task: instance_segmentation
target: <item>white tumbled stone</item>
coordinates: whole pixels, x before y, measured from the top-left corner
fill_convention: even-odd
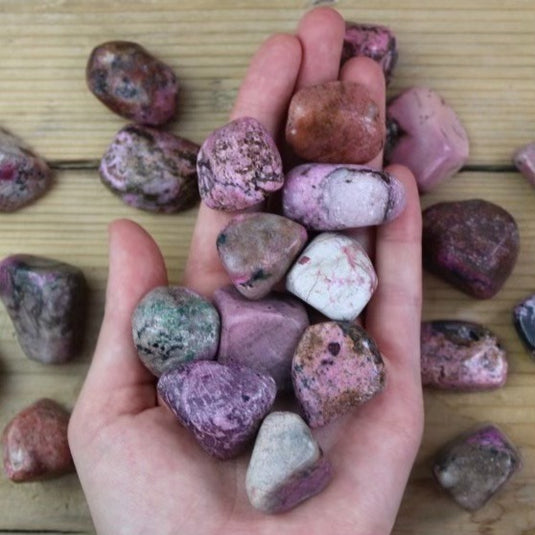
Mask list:
[[[354,320],[368,303],[377,286],[377,276],[370,259],[359,242],[345,235],[327,232],[319,235],[307,246],[289,271],[286,281],[286,289],[313,307],[332,320]]]

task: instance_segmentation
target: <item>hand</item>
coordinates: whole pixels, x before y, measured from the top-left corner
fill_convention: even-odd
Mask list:
[[[322,493],[283,515],[265,515],[252,509],[244,492],[248,456],[224,463],[209,457],[166,408],[158,404],[154,377],[141,365],[132,342],[130,316],[139,299],[153,287],[167,284],[164,262],[155,242],[136,224],[122,220],[110,225],[109,276],[104,318],[94,358],[71,418],[69,436],[73,456],[97,531],[101,534],[145,533],[192,535],[228,534],[295,535],[322,533],[380,535],[391,531],[421,437],[423,417],[419,357],[419,337],[421,298],[420,208],[414,179],[408,170],[394,165],[389,170],[406,185],[408,203],[400,218],[377,229],[374,258],[380,285],[367,309],[363,324],[383,352],[387,368],[386,390],[366,405],[314,433],[334,467],[334,479]],[[232,117],[255,116],[277,137],[290,99],[296,88],[338,78],[366,83],[378,103],[385,105],[385,91],[382,73],[375,63],[364,58],[349,60],[339,74],[339,61],[345,22],[330,8],[317,8],[304,16],[295,35],[274,35],[264,43],[254,57],[239,93]],[[214,238],[230,216],[201,206],[193,238],[184,284],[207,296],[228,280],[217,255]],[[379,168],[383,156],[379,154],[371,164]]]

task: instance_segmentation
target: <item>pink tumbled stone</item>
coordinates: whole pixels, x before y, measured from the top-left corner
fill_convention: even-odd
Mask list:
[[[377,277],[370,259],[358,241],[345,235],[333,233],[322,233],[310,242],[289,271],[286,280],[286,287],[289,292],[297,296],[329,318],[335,320],[354,320],[366,305],[377,287]]]
[[[513,156],[513,162],[515,166],[528,181],[535,187],[535,143],[530,143],[517,150]]]
[[[301,339],[295,353],[292,364],[292,377],[295,394],[303,411],[305,420],[313,428],[323,426],[357,406],[367,402],[383,389],[385,382],[385,368],[380,352],[375,343],[360,326],[349,322],[323,322],[308,327]]]
[[[431,89],[420,87],[413,87],[403,92],[392,100],[387,107],[387,116],[388,130],[385,158],[388,162],[405,165],[414,173],[420,192],[427,192],[443,181],[453,176],[467,161],[469,154],[469,142],[467,134],[460,120],[452,108],[446,104],[440,95]]]
[[[217,290],[214,295],[214,303],[221,316],[221,332],[217,360],[222,363],[235,363],[247,366],[258,371],[272,376],[279,390],[291,389],[291,362],[295,349],[304,330],[309,324],[308,316],[304,306],[299,300],[286,294],[273,293],[262,299],[254,301],[244,298],[232,285]]]

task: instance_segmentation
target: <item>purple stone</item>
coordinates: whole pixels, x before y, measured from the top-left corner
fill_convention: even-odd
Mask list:
[[[234,287],[230,286],[215,291],[214,302],[220,313],[221,319],[221,334],[217,361],[226,364],[235,363],[243,365],[273,377],[279,390],[287,390],[291,388],[291,361],[300,338],[309,323],[307,312],[301,302],[289,295],[273,293],[263,299],[252,301],[244,297]]]
[[[513,319],[515,327],[522,341],[529,352],[531,357],[535,359],[535,294],[529,296],[521,302],[516,305],[513,310]]]
[[[85,320],[86,285],[84,276],[81,270],[69,264],[46,258],[22,254],[7,257],[0,264],[0,298],[6,307],[15,328],[18,340],[24,352],[29,358],[48,364],[62,363],[68,361],[81,349]]]
[[[216,354],[219,340],[220,320],[218,312],[210,302],[198,294],[187,288],[179,286],[162,286],[149,291],[137,305],[132,316],[132,326],[133,340],[142,363],[155,375],[159,376],[183,363],[200,359],[213,359]]]
[[[219,234],[217,240],[217,248],[221,261],[231,280],[239,292],[250,299],[259,299],[268,294],[276,283],[282,279],[293,261],[302,248],[307,239],[307,232],[300,224],[278,215],[266,213],[253,213],[234,216],[224,229]]]
[[[272,407],[276,393],[276,385],[271,377],[257,372],[245,366],[233,365],[224,365],[214,361],[195,361],[180,366],[163,374],[158,381],[158,393],[175,415],[181,424],[190,429],[202,448],[210,454],[221,459],[229,459],[242,453],[255,434],[262,420]]]
[[[50,188],[52,181],[52,173],[44,160],[33,152],[22,140],[5,130],[0,128],[0,212],[12,212],[30,203],[41,196]]]
[[[483,326],[472,322],[452,320],[436,321],[422,322],[421,335],[421,372],[423,385],[444,389],[468,391],[486,390],[501,387],[506,383],[508,366],[506,354],[494,333]]]
[[[153,56],[137,43],[124,41],[110,41],[102,44],[93,49],[86,66],[86,81],[91,92],[112,111],[134,122],[156,126],[166,123],[175,115],[179,85],[176,77],[171,68]]]
[[[474,199],[470,200],[437,203],[423,211],[423,233],[422,240],[424,267],[473,297],[484,299],[493,297],[501,288],[513,270],[519,251],[519,235],[517,225],[513,217],[501,207],[485,200]]]
[[[255,508],[267,513],[279,513],[292,509],[297,505],[322,491],[332,478],[332,466],[324,456],[321,449],[312,435],[311,431],[299,416],[290,412],[273,412],[265,418],[260,428],[249,464],[246,477],[246,489],[250,502]]]
[[[204,141],[198,154],[197,167],[200,195],[206,205],[212,208],[227,211],[236,211],[259,204],[272,192],[281,188],[284,180],[281,157],[276,145],[266,128],[254,118],[244,117],[235,120],[216,130]]]
[[[421,87],[413,87],[403,92],[387,105],[387,121],[388,127],[385,160],[389,163],[397,163],[409,167],[415,176],[420,192],[424,193],[431,190],[441,182],[453,176],[467,161],[469,154],[469,141],[465,129],[452,108],[433,90]]]
[[[438,454],[433,466],[433,475],[440,486],[462,507],[469,510],[476,510],[480,508],[498,491],[521,466],[521,460],[517,451],[504,434],[495,425],[486,425],[478,429],[461,435],[449,444]]]
[[[374,60],[382,67],[385,77],[386,83],[389,83],[398,58],[398,54],[395,35],[388,27],[375,24],[364,24],[346,21],[346,28],[344,38],[341,60],[342,65],[349,59],[358,56],[365,56]]]
[[[535,143],[530,143],[517,150],[513,156],[513,162],[515,166],[528,181],[535,187]]]
[[[287,176],[283,191],[283,211],[284,215],[303,224],[308,227],[317,230],[336,230],[375,225],[390,221],[401,213],[405,205],[405,191],[402,183],[391,175],[385,172],[358,165],[324,164],[305,164],[292,169]]]
[[[303,412],[305,420],[313,428],[322,426],[351,410],[355,406],[365,403],[382,391],[385,383],[385,368],[380,352],[371,337],[358,325],[348,322],[323,322],[311,326],[306,329],[296,349],[292,364],[292,377],[295,393]]]
[[[119,131],[101,160],[99,171],[103,183],[127,204],[140,209],[155,212],[173,213],[191,207],[199,198],[197,186],[196,161],[199,145],[169,133],[140,125],[129,125]]]

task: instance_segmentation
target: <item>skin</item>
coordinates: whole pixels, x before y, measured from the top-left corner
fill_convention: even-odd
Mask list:
[[[130,317],[137,302],[150,288],[167,283],[164,259],[151,237],[135,223],[123,220],[112,223],[109,230],[109,275],[105,313],[95,354],[70,422],[69,435],[71,450],[98,534],[143,534],[157,530],[159,534],[202,535],[291,535],[335,533],[339,535],[383,535],[391,531],[421,438],[423,417],[419,346],[421,299],[421,214],[415,180],[407,169],[395,165],[388,169],[404,183],[407,191],[407,207],[399,218],[377,229],[374,237],[374,260],[380,284],[361,322],[376,341],[387,363],[387,384],[384,391],[366,405],[314,433],[334,467],[334,479],[324,492],[283,515],[263,515],[249,505],[244,486],[248,455],[222,463],[205,454],[191,436],[157,400],[154,378],[137,359],[130,331]],[[295,35],[274,35],[265,42],[253,58],[230,117],[255,116],[276,136],[281,130],[289,100],[297,88],[338,78],[367,84],[379,104],[385,105],[384,79],[379,67],[367,58],[351,59],[338,73],[344,27],[343,18],[333,10],[322,6],[303,15]],[[215,238],[230,216],[201,206],[183,283],[207,296],[229,281],[217,257]],[[380,153],[370,164],[379,167],[383,158]]]

